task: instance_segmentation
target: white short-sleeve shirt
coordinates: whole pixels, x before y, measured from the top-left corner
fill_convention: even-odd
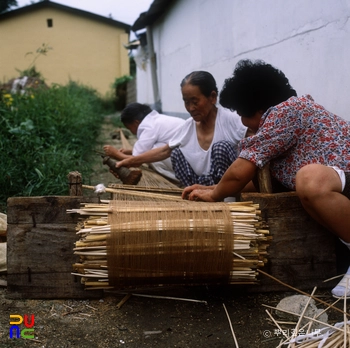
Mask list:
[[[196,174],[200,176],[208,174],[210,170],[212,145],[217,142],[225,140],[231,142],[236,148],[241,139],[245,137],[247,129],[242,123],[239,115],[235,112],[233,112],[228,109],[218,106],[218,110],[215,125],[213,140],[208,150],[205,150],[199,145],[198,140],[195,121],[191,118],[187,119],[181,129],[181,132],[177,132],[169,142],[169,146],[172,148],[179,147],[185,158]]]
[[[180,118],[161,114],[154,110],[146,116],[139,125],[137,132],[137,140],[134,145],[132,153],[134,157],[154,148],[163,146],[169,143],[170,139],[176,135],[184,124],[185,120]],[[170,158],[168,158],[162,161],[155,162],[150,165],[152,167],[161,174],[173,180],[176,180],[173,170]]]

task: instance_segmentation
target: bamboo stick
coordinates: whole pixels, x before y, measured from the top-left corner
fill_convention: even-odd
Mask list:
[[[298,331],[299,333],[299,328],[302,320],[305,314],[307,307],[308,307],[311,300],[316,290],[316,287],[315,287],[312,292],[310,297],[309,297],[307,302],[303,309],[303,310],[296,325],[296,327],[292,335],[292,339],[297,336]],[[292,345],[288,345],[288,348],[292,347],[293,348],[294,344]]]
[[[151,192],[164,193],[177,194],[181,195],[184,189],[172,187],[164,188],[152,186],[146,186],[132,185],[116,184],[112,183],[114,184],[109,184],[108,187],[114,189],[133,190]]]
[[[182,201],[184,200],[180,197],[173,196],[167,195],[163,195],[155,193],[147,192],[141,192],[134,190],[135,191],[129,190],[115,189],[109,188],[105,188],[105,192],[108,192],[116,194],[131,195],[137,197],[156,198],[164,200],[178,201]],[[95,186],[83,185],[82,184],[82,188],[88,189],[95,190]]]
[[[343,333],[343,330],[341,329],[324,322],[318,320],[314,318],[306,316],[303,317],[305,318],[312,321],[334,329]],[[280,308],[275,307],[263,304],[263,306],[274,310],[283,312],[294,315],[298,317],[301,315],[290,311],[280,309]]]
[[[306,296],[310,296],[309,294],[303,291],[289,285],[272,276],[265,272],[259,269],[257,271],[260,273],[265,275],[283,285],[289,288]],[[326,306],[330,305],[328,303],[316,297],[312,296],[310,297]],[[344,314],[344,311],[336,307],[332,306],[331,307],[331,308]]]
[[[127,294],[126,294],[122,300],[117,304],[116,308],[119,309],[120,309],[125,302],[127,302],[132,295],[129,293]]]
[[[228,312],[224,303],[223,304],[223,305],[226,315],[228,319],[231,331],[235,344],[236,348],[239,348],[238,344],[233,328],[232,323],[229,316]]]

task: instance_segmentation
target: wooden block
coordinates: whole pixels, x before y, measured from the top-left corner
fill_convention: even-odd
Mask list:
[[[78,218],[73,214],[67,214],[66,209],[78,208],[83,199],[88,199],[87,197],[77,196],[46,196],[44,197],[12,197],[7,200],[7,206],[8,210],[7,221],[8,224],[29,224],[31,225],[56,223],[54,224],[76,223]]]
[[[241,193],[241,201],[252,201],[259,204],[262,212],[262,217],[269,225],[270,234],[273,238],[268,249],[268,262],[263,270],[278,279],[288,284],[301,290],[311,289],[316,286],[319,288],[329,288],[335,285],[339,280],[326,283],[322,281],[337,275],[336,258],[335,247],[336,237],[312,219],[306,212],[302,206],[295,192],[286,192],[284,193],[269,194],[261,193]],[[248,288],[251,292],[262,291],[284,291],[288,289],[275,281],[260,274],[260,286]]]
[[[48,299],[65,298],[100,298],[104,292],[98,290],[94,291],[85,291],[78,278],[71,274],[73,265],[78,259],[73,253],[74,244],[77,239],[76,228],[79,216],[75,214],[67,214],[66,210],[80,207],[80,202],[90,202],[97,199],[78,197],[49,196],[51,197],[17,197],[8,199],[8,222],[7,245],[7,269],[8,297],[16,299],[21,298],[44,298]]]

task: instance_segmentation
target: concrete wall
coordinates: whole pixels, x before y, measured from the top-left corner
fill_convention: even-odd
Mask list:
[[[64,84],[71,80],[90,86],[97,90],[103,95],[111,91],[111,85],[118,76],[129,75],[129,62],[128,51],[122,46],[128,42],[128,35],[124,29],[91,19],[77,16],[67,12],[51,8],[47,8],[20,14],[0,21],[0,78],[2,82],[18,76],[16,69],[23,70],[27,69],[35,56],[35,52],[44,42],[53,48],[46,56],[40,56],[35,63],[37,70],[42,74],[49,85],[53,83]],[[47,19],[52,19],[53,27],[47,27]],[[29,51],[34,54],[26,55]]]
[[[344,118],[350,120],[348,91],[350,90],[350,20],[350,0],[344,0],[214,0],[178,0],[169,9],[153,26],[153,35],[158,67],[158,76],[163,112],[171,114],[186,113],[182,101],[179,85],[185,75],[194,70],[207,70],[213,74],[220,90],[226,77],[231,74],[236,63],[242,58],[261,59],[279,68],[284,72],[299,95],[310,93],[317,102]],[[138,96],[140,102],[153,103],[153,100],[145,99],[141,92]],[[147,98],[153,95],[148,93]]]

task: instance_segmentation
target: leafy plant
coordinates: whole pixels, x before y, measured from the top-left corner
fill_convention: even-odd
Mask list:
[[[115,90],[115,95],[116,101],[115,105],[117,110],[122,110],[126,105],[126,92],[127,82],[132,80],[133,78],[134,77],[127,75],[123,76],[115,79],[114,84],[113,82],[112,86]]]
[[[115,79],[114,83],[112,84],[112,88],[116,90],[117,90],[119,86],[124,85],[128,82],[132,80],[133,78],[133,77],[128,75],[124,75],[120,77]]]
[[[34,55],[32,62],[30,64],[27,69],[23,70],[15,69],[20,73],[20,77],[28,76],[29,77],[36,77],[42,79],[43,79],[43,77],[40,72],[39,73],[36,69],[35,64],[38,58],[43,55],[46,56],[49,51],[53,49],[52,47],[48,46],[48,44],[43,43],[42,46],[37,49],[35,54],[32,52],[27,52],[25,56],[30,55]]]
[[[111,114],[111,109],[105,109],[105,102],[101,100],[96,91],[88,87],[80,85],[75,82],[71,82],[65,86],[55,85],[49,89],[40,89],[33,95],[13,94],[11,105],[6,104],[7,98],[0,99],[0,151],[1,155],[0,178],[0,211],[5,211],[7,198],[12,196],[55,195],[64,195],[68,194],[67,175],[70,171],[78,170],[82,175],[84,180],[88,183],[97,159],[93,151],[96,147],[96,140],[100,130],[103,115]]]
[[[0,3],[0,13],[4,12],[10,9],[10,8],[14,6],[18,6],[17,1],[15,0],[1,0]]]

